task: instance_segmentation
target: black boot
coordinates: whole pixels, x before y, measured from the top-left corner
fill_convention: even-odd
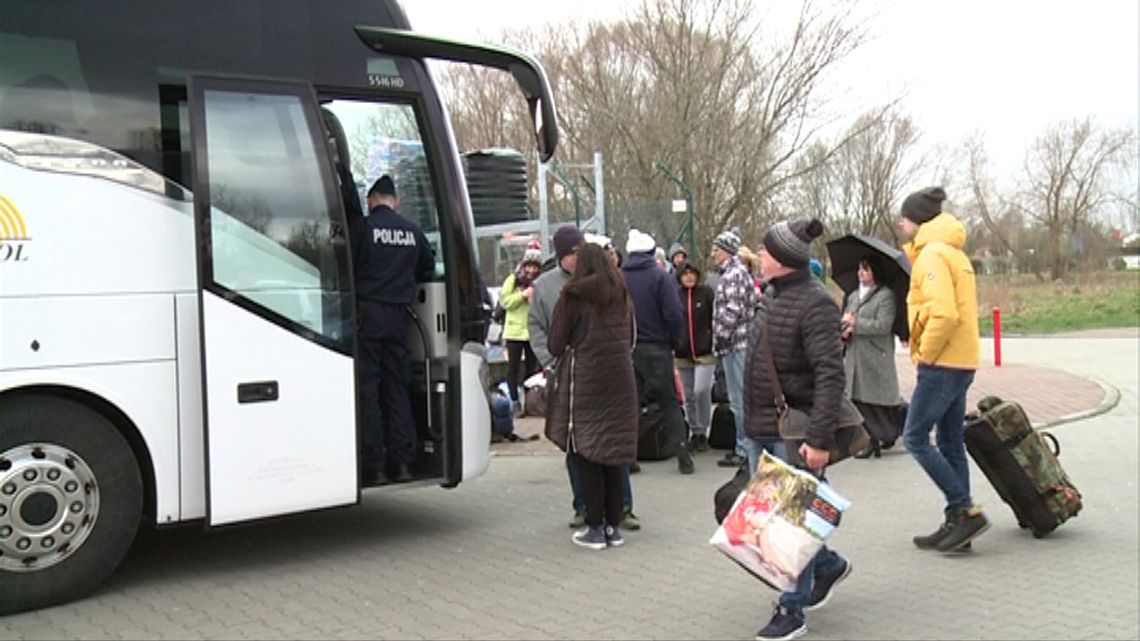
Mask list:
[[[870,443],[856,454],[854,458],[865,459],[873,457],[876,458],[881,458],[880,443],[875,439],[871,439]]]
[[[954,522],[950,530],[942,540],[936,546],[939,551],[948,552],[957,550],[969,545],[971,541],[988,529],[990,524],[979,506],[972,506],[957,511],[954,518]]]
[[[935,549],[946,537],[950,532],[954,524],[951,520],[955,517],[948,513],[944,522],[939,525],[938,529],[928,535],[914,536],[913,541],[914,545],[920,549]]]
[[[695,469],[692,456],[689,450],[687,442],[682,441],[678,446],[678,467],[681,474],[693,474]]]

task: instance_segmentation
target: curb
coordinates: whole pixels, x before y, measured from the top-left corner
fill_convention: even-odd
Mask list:
[[[1100,386],[1104,394],[1100,403],[1094,408],[1066,415],[1045,423],[1032,425],[1036,429],[1042,429],[1056,427],[1101,415],[1111,410],[1119,403],[1121,396],[1119,389],[1099,379],[1091,377],[1084,377]]]

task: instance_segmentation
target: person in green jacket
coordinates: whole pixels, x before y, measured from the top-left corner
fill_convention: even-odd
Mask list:
[[[505,323],[502,335],[506,343],[508,356],[508,367],[507,376],[510,398],[516,415],[520,414],[519,394],[521,362],[525,353],[525,373],[521,380],[525,380],[538,371],[541,367],[529,341],[528,320],[529,307],[534,295],[533,282],[540,274],[542,261],[541,252],[538,248],[528,248],[515,272],[508,276],[504,282],[500,292],[500,303],[506,311]]]

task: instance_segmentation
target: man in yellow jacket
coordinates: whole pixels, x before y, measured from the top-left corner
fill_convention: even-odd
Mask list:
[[[907,298],[911,357],[917,368],[917,382],[911,400],[903,435],[906,448],[946,497],[945,520],[933,534],[913,537],[914,544],[921,549],[935,549],[946,552],[970,550],[971,541],[990,527],[985,515],[971,500],[968,463],[964,441],[964,423],[967,390],[972,383],[980,361],[976,288],[973,267],[963,251],[966,237],[965,226],[952,215],[941,210],[947,193],[940,187],[930,187],[909,195],[902,203],[900,229],[911,242],[904,246],[912,265],[910,288]],[[937,425],[937,448],[930,443],[930,431]]]

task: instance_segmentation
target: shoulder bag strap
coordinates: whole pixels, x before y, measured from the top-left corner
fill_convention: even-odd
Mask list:
[[[762,337],[765,350],[765,360],[775,393],[774,400],[774,404],[780,414],[786,411],[787,405],[775,368],[767,324],[767,317],[763,319],[762,328]]]

